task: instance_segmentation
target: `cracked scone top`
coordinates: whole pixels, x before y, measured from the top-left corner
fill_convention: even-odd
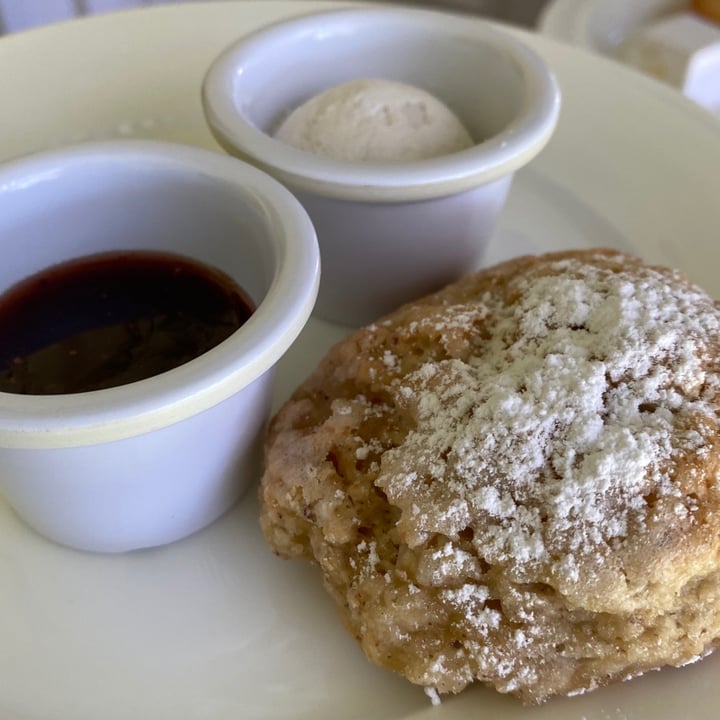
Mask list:
[[[718,348],[720,315],[713,300],[674,271],[646,266],[633,257],[608,251],[583,251],[517,259],[466,278],[355,333],[334,347],[275,417],[268,434],[260,520],[269,543],[278,554],[316,560],[344,621],[369,658],[433,692],[457,692],[476,679],[534,704],[556,694],[575,694],[661,666],[686,664],[710,651],[720,636],[720,530],[718,518]]]

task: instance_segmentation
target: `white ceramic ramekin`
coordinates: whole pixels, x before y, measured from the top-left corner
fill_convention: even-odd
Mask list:
[[[39,396],[0,393],[0,491],[20,516],[41,533],[61,543],[95,551],[122,551],[168,543],[202,528],[228,509],[257,474],[262,432],[268,415],[273,366],[301,331],[313,308],[319,279],[319,258],[314,230],[304,210],[286,189],[262,172],[235,159],[210,151],[154,142],[116,141],[74,147],[15,161],[0,168],[0,291],[54,263],[105,251],[150,250],[177,253],[221,269],[244,288],[257,307],[251,318],[224,342],[194,360],[155,377],[111,389],[75,394]]]
[[[428,11],[375,6],[323,12],[281,22],[239,39],[217,58],[208,71],[203,84],[203,102],[207,119],[216,138],[227,151],[256,165],[282,181],[302,202],[316,227],[324,270],[316,312],[325,318],[349,324],[365,323],[405,301],[435,289],[477,267],[505,201],[513,173],[531,160],[546,145],[557,123],[560,101],[558,86],[545,61],[510,34],[479,20]],[[339,162],[288,146],[271,136],[280,122],[293,109],[327,87],[358,77],[379,77],[417,85],[443,100],[461,119],[477,143],[468,150],[438,158],[396,165]]]

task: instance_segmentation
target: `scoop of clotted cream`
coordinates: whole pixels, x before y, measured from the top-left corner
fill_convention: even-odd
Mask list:
[[[471,136],[454,113],[437,98],[423,90],[400,82],[378,79],[356,79],[330,88],[313,97],[291,112],[275,132],[276,138],[301,149],[338,160],[377,163],[405,162],[435,157],[464,149],[474,144]]]

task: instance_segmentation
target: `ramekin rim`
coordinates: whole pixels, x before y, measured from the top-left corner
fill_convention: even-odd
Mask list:
[[[314,228],[298,200],[276,180],[254,167],[214,151],[164,141],[119,139],[85,143],[18,158],[0,167],[0,186],[8,179],[58,161],[81,161],[85,158],[115,158],[128,161],[133,155],[153,158],[229,181],[266,202],[277,231],[278,262],[270,288],[248,321],[227,339],[203,355],[170,371],[127,385],[86,393],[40,396],[0,393],[0,447],[37,448],[59,447],[106,442],[140,434],[175,423],[215,405],[263,376],[285,352],[299,334],[312,312],[319,284],[320,260]]]
[[[209,66],[202,83],[202,103],[208,125],[216,139],[226,151],[263,169],[294,188],[327,196],[346,199],[380,201],[416,200],[447,195],[484,184],[513,172],[538,154],[549,140],[557,124],[560,108],[560,90],[553,72],[538,53],[510,34],[481,19],[469,19],[424,9],[350,7],[325,11],[315,11],[268,25],[237,39],[223,50]],[[522,70],[530,91],[529,101],[515,120],[500,133],[466,150],[442,157],[402,164],[363,164],[337,161],[291,147],[256,127],[237,111],[230,87],[239,62],[245,56],[281,34],[305,29],[309,32],[314,23],[321,21],[326,32],[336,24],[346,23],[357,18],[368,24],[376,20],[412,23],[415,27],[429,27],[458,33],[471,39],[482,37],[509,53]]]

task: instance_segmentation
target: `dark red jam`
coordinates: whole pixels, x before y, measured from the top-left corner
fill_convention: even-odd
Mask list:
[[[254,310],[244,292],[229,276],[196,261],[165,253],[131,251],[96,255],[56,265],[24,280],[0,295],[0,392],[35,395],[85,392],[123,385],[159,374],[192,360],[219,344],[246,322]]]

